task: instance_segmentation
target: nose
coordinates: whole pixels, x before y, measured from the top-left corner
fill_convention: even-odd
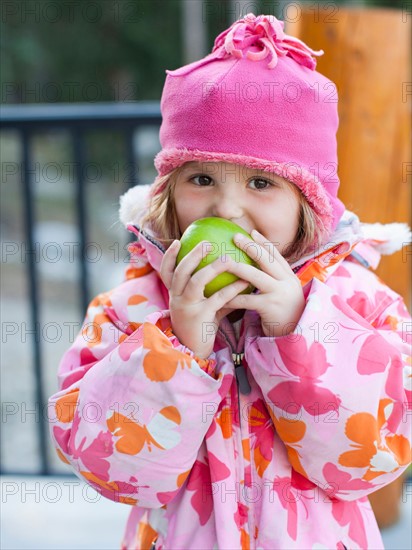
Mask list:
[[[235,221],[242,218],[244,214],[244,206],[242,203],[242,199],[240,195],[239,190],[230,185],[223,185],[215,195],[211,215],[229,220]]]

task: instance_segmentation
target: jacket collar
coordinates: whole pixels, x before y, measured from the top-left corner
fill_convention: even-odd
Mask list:
[[[165,249],[161,243],[151,234],[141,229],[141,227],[137,224],[129,224],[125,227],[131,232],[137,236],[137,242],[129,244],[128,248],[131,255],[136,255],[145,257],[150,265],[152,266],[155,271],[159,272],[161,264],[165,251]]]

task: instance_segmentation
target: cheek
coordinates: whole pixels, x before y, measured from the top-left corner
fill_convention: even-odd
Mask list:
[[[194,221],[202,216],[198,211],[199,207],[193,199],[193,198],[184,193],[175,193],[175,209],[181,233]]]
[[[189,218],[188,214],[189,210],[185,205],[183,202],[177,202],[175,208],[178,222],[181,233],[183,233],[186,228],[190,223],[188,218]]]
[[[261,214],[261,225],[263,230],[263,234],[270,234],[272,238],[269,240],[279,241],[284,244],[285,243],[293,242],[299,226],[299,220],[300,206],[298,200],[293,196],[284,196],[282,200],[278,200],[272,205],[266,203],[264,210],[260,210]]]

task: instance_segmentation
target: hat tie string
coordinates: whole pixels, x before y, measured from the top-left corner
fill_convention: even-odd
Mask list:
[[[237,58],[243,58],[246,49],[246,58],[256,62],[271,56],[268,68],[273,69],[278,64],[278,56],[284,56],[288,55],[300,64],[312,70],[316,69],[316,60],[312,57],[323,55],[323,50],[314,51],[300,40],[284,33],[284,23],[273,16],[256,16],[251,12],[242,19],[235,22],[232,26],[217,37],[212,52],[218,51],[218,57],[223,58],[231,55]],[[250,47],[260,47],[260,51],[251,50]]]

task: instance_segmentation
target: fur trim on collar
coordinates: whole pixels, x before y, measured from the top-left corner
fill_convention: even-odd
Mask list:
[[[382,255],[389,255],[402,249],[403,246],[406,246],[412,242],[412,235],[411,228],[405,223],[391,223],[387,224],[375,223],[373,224],[362,224],[362,228],[365,239]]]
[[[130,224],[134,225],[136,224],[140,225],[140,221],[147,210],[151,186],[152,185],[138,185],[131,188],[124,194],[120,198],[119,220],[126,227]]]

